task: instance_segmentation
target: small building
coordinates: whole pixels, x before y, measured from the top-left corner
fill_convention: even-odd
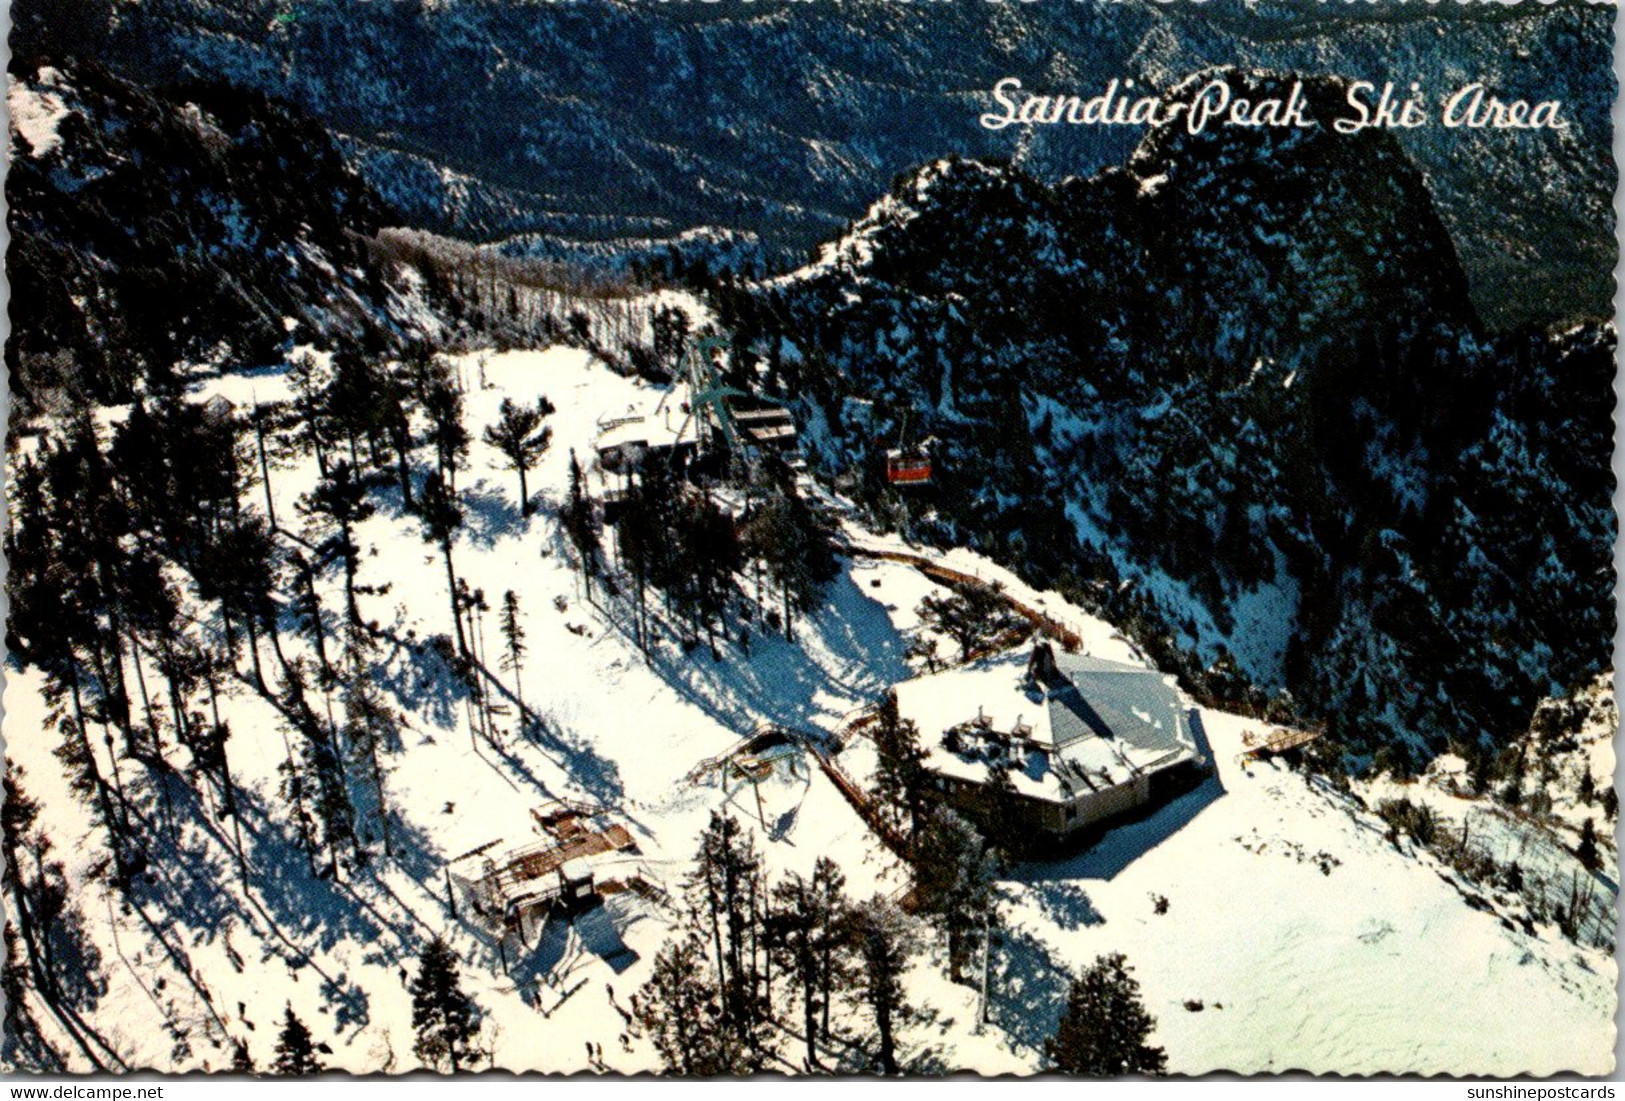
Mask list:
[[[781,406],[770,405],[758,408],[732,408],[733,421],[742,441],[765,451],[783,453],[793,452],[798,444],[798,433],[793,417],[788,409]]]
[[[655,460],[681,471],[703,456],[726,455],[733,450],[762,455],[777,455],[791,461],[798,455],[798,432],[790,409],[768,399],[721,387],[714,376],[697,390],[694,382],[679,382],[664,393],[654,407],[646,412],[632,406],[622,415],[601,417],[595,449],[600,467],[609,474],[635,474],[647,461]]]
[[[1152,669],[1081,655],[1058,653],[1046,642],[1039,642],[1027,661],[1010,655],[902,682],[895,687],[900,716],[917,724],[931,787],[945,802],[984,820],[991,812],[1019,815],[1019,832],[1030,838],[1032,848],[1062,841],[1115,818],[1147,808],[1193,786],[1209,771],[1171,679]],[[1011,782],[999,796],[991,785],[1000,769]]]
[[[605,471],[623,474],[636,472],[650,457],[678,467],[683,466],[699,452],[701,440],[700,420],[679,397],[678,401],[664,401],[653,411],[645,415],[632,415],[603,422],[595,446],[599,462]]]
[[[573,858],[559,865],[558,872],[560,883],[560,902],[566,909],[573,910],[584,908],[596,899],[594,888],[594,875],[591,863],[586,858]]]
[[[600,808],[556,801],[531,813],[542,837],[510,848],[493,841],[450,862],[447,869],[448,884],[454,888],[454,901],[492,928],[520,930],[522,937],[527,924],[555,909],[574,912],[595,903],[602,885],[597,881],[603,862],[639,851],[627,827]]]

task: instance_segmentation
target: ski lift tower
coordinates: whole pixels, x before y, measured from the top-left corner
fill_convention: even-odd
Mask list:
[[[764,830],[768,829],[761,789],[763,784],[773,778],[781,767],[794,779],[809,779],[800,745],[787,741],[760,751],[743,753],[731,757],[720,764],[721,785],[725,795],[731,796],[747,783],[752,788],[759,820]]]
[[[727,341],[718,336],[692,338],[684,356],[683,373],[690,389],[688,416],[679,432],[679,439],[688,429],[690,421],[698,418],[698,436],[702,451],[720,434],[729,451],[730,461],[749,474],[755,474],[756,453],[765,429],[754,422],[742,429],[729,402],[738,399],[779,408],[793,439],[794,427],[784,403],[730,386],[721,379],[716,367],[715,354],[727,346]],[[768,428],[767,434],[783,434],[784,428]],[[748,415],[760,419],[758,413]]]
[[[698,436],[703,451],[712,441],[714,433],[720,433],[734,457],[740,456],[740,443],[727,402],[728,398],[748,396],[744,392],[723,383],[716,370],[713,355],[727,344],[720,336],[691,338],[684,356],[683,371],[690,390],[688,417],[679,433],[679,438],[686,432],[689,422],[698,417]]]

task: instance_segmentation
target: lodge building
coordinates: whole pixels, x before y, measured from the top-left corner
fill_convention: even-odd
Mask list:
[[[1014,790],[1002,799],[1000,814],[1019,814],[1021,828],[1035,848],[1066,841],[1108,821],[1146,809],[1192,787],[1210,771],[1171,679],[1153,669],[1088,656],[1055,652],[1048,642],[1039,642],[1027,661],[1007,656],[909,680],[895,686],[900,716],[918,725],[929,785],[945,802],[980,818],[992,810],[991,769],[1006,769]]]

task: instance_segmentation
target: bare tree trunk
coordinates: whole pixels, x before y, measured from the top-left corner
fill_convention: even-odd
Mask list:
[[[471,656],[463,627],[462,614],[459,605],[456,576],[453,564],[451,545],[449,539],[440,542],[448,579],[448,588],[453,616],[458,654],[466,659]]]
[[[268,465],[263,418],[260,408],[256,406],[254,417],[257,438],[258,454],[262,475],[262,480],[267,510],[268,521],[274,530],[277,523]]]

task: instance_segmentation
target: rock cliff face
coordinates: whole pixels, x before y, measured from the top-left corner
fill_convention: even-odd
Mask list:
[[[1610,424],[1613,329],[1597,323],[1488,336],[1474,311],[1458,257],[1421,174],[1392,137],[1372,130],[1346,138],[1321,129],[1159,130],[1120,167],[1050,186],[1006,165],[949,158],[908,174],[808,268],[723,300],[766,377],[801,396],[826,469],[856,471],[865,500],[926,536],[972,541],[1046,576],[1107,583],[1098,597],[1115,611],[1267,686],[1287,689],[1346,738],[1369,745],[1504,736],[1526,721],[1536,700],[1607,664],[1612,630]],[[911,438],[934,437],[939,476],[933,497],[907,502],[884,490],[879,453],[905,430]],[[1287,95],[1294,77],[1230,69],[1198,75],[1249,96]],[[1342,102],[1337,82],[1309,82],[1313,103]]]
[[[1494,327],[1607,313],[1612,297],[1611,9],[1582,3],[1401,9],[1388,5],[1162,5],[1145,0],[1024,4],[905,4],[890,0],[848,0],[840,4],[676,4],[602,0],[589,4],[538,4],[528,0],[399,0],[358,5],[347,0],[137,0],[121,5],[107,55],[145,77],[218,76],[291,99],[341,133],[349,159],[415,225],[485,240],[536,232],[583,241],[671,237],[705,224],[758,235],[760,263],[793,263],[855,216],[899,171],[944,155],[1011,158],[1048,183],[1122,163],[1139,137],[1132,128],[1054,127],[990,131],[977,124],[997,80],[1014,74],[1031,90],[1094,91],[1116,76],[1164,92],[1192,73],[1218,63],[1424,86],[1435,99],[1476,78],[1503,95],[1562,99],[1571,129],[1541,136],[1419,128],[1400,137],[1430,183],[1442,219],[1458,243],[1478,310]],[[23,0],[23,8],[71,0]]]

